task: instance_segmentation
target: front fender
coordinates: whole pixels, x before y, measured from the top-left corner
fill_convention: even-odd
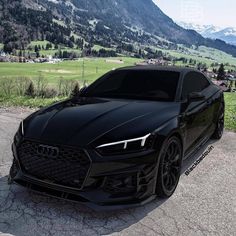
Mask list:
[[[155,147],[159,152],[162,148],[164,141],[173,136],[177,136],[180,140],[183,148],[184,142],[184,131],[180,128],[179,121],[179,117],[174,117],[174,118],[170,120],[164,124],[154,132],[157,134],[157,138],[155,143]]]

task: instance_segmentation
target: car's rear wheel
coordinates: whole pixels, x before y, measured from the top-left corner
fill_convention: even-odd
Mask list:
[[[180,141],[176,136],[169,138],[164,144],[160,154],[160,160],[158,170],[157,183],[156,188],[156,192],[157,196],[162,197],[164,198],[169,197],[173,194],[178,184],[181,172],[182,160],[182,146]]]
[[[222,136],[224,131],[224,108],[222,105],[222,109],[221,107],[220,111],[217,121],[215,130],[212,136],[213,139],[219,139],[217,140],[221,139]]]

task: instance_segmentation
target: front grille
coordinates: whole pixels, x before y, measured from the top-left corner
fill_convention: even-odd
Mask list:
[[[37,142],[29,141],[24,141],[20,146],[18,150],[18,157],[23,170],[27,174],[31,175],[42,180],[70,187],[74,187],[80,189],[82,188],[84,182],[89,170],[91,163],[89,158],[83,150],[75,148],[62,146],[54,146],[50,148],[58,148],[58,154],[56,155],[48,155],[39,151],[42,144]],[[49,148],[51,146],[46,146]]]

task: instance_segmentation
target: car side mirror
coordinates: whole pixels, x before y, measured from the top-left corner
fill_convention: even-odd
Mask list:
[[[189,103],[194,102],[202,101],[206,98],[205,97],[201,92],[193,92],[189,94],[188,97],[188,101]]]

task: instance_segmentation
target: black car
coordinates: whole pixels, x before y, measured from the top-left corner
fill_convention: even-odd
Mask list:
[[[188,68],[184,68],[148,66],[138,66],[113,70],[103,76],[88,87],[82,90],[79,95],[41,110],[31,115],[22,122],[15,136],[13,146],[12,146],[14,158],[9,177],[9,183],[14,182],[37,191],[65,199],[79,201],[92,206],[115,207],[144,204],[157,196],[164,198],[169,197],[174,193],[180,177],[182,161],[193,154],[196,149],[211,138],[220,139],[223,133],[224,125],[224,101],[223,92],[199,71]]]

